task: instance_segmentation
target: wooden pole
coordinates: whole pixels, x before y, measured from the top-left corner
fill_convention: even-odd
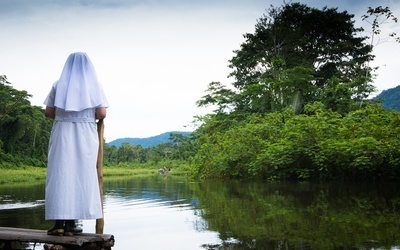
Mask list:
[[[103,234],[104,226],[104,220],[103,199],[103,159],[104,151],[103,153],[104,143],[104,123],[103,119],[100,119],[97,123],[97,127],[99,142],[99,148],[97,162],[97,171],[100,194],[100,197],[102,206],[103,214],[102,218],[98,219],[96,219],[96,234]]]

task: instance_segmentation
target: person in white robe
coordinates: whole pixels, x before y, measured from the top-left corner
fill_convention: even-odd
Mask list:
[[[103,218],[102,207],[96,167],[99,143],[96,123],[96,119],[104,119],[106,115],[106,109],[109,105],[92,63],[86,53],[79,52],[69,55],[58,81],[53,84],[50,92],[44,102],[46,106],[45,116],[54,120],[49,142],[48,159],[45,194],[45,220],[56,220],[54,225],[46,234],[53,235],[76,235],[82,233],[82,229],[76,226],[75,220],[94,219]]]

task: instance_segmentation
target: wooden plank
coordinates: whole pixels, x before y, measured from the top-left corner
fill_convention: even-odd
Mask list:
[[[15,241],[19,242],[40,243],[48,243],[58,245],[70,245],[83,247],[85,246],[91,246],[94,244],[104,249],[111,249],[114,245],[115,240],[113,235],[105,234],[94,234],[82,233],[81,235],[67,236],[59,236],[47,235],[47,231],[45,230],[28,229],[20,228],[0,227],[0,242],[11,242]]]
[[[98,157],[97,160],[97,171],[100,194],[100,197],[102,206],[102,210],[104,210],[103,208],[103,171],[104,143],[104,121],[105,120],[101,119],[97,122],[97,127],[99,143]],[[103,212],[103,217],[96,220],[95,230],[96,234],[103,234],[104,226],[104,211]]]

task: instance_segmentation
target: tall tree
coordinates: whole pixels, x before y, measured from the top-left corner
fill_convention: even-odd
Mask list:
[[[0,76],[0,139],[3,143],[3,150],[7,153],[12,153],[18,140],[24,136],[27,130],[27,126],[26,125],[29,119],[29,115],[31,111],[30,101],[27,99],[31,96],[25,91],[20,91],[12,87],[10,82],[8,82],[7,77],[3,75],[4,76]]]
[[[21,91],[12,87],[10,83],[5,75],[0,76],[0,160],[8,155],[7,159],[11,159],[27,162],[36,165],[44,165],[47,158],[47,150],[52,122],[44,117],[44,111],[41,107],[31,106],[30,101],[27,99],[32,96],[26,91]]]
[[[235,111],[264,112],[279,110],[294,103],[301,108],[305,103],[313,101],[323,101],[326,96],[324,92],[332,83],[345,84],[349,89],[346,98],[363,99],[374,89],[369,80],[371,71],[365,63],[372,60],[371,46],[365,42],[367,38],[359,35],[363,28],[354,28],[353,15],[346,11],[338,12],[337,8],[326,8],[321,9],[312,8],[300,3],[292,3],[276,8],[272,6],[257,22],[254,33],[248,33],[244,35],[245,41],[238,50],[234,51],[235,55],[230,61],[229,66],[232,70],[230,77],[234,78],[233,86],[237,91],[236,95],[226,97],[221,104],[227,107],[227,97],[233,105]],[[199,104],[206,104],[208,95],[203,98]],[[219,93],[231,93],[220,90]],[[330,92],[338,94],[343,92]],[[337,109],[333,106],[329,108]]]

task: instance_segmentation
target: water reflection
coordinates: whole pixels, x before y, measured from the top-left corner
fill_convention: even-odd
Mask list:
[[[273,249],[398,249],[400,233],[399,212],[400,207],[398,185],[385,183],[385,185],[369,183],[361,184],[326,183],[322,184],[308,183],[238,183],[232,182],[226,183],[211,182],[203,184],[199,196],[200,204],[202,204],[202,216],[208,223],[210,230],[218,231],[223,244],[228,249]],[[233,244],[231,238],[236,240]]]
[[[44,201],[38,201],[36,202],[17,203],[5,204],[0,204],[0,210],[16,209],[31,208],[44,205]],[[10,202],[12,202],[12,200],[8,200]],[[3,197],[0,197],[0,201],[1,199]],[[7,200],[3,200],[6,201],[8,201]]]
[[[199,230],[202,219],[198,210],[197,205],[198,201],[194,196],[191,187],[191,183],[181,179],[168,178],[168,180],[155,176],[156,177],[143,179],[137,178],[110,182],[105,184],[105,233],[113,233],[116,238],[116,244],[115,249],[198,249],[205,242],[219,242],[218,234],[208,230],[204,227]],[[90,228],[94,226],[94,221],[90,224],[86,223],[84,226]]]
[[[354,184],[334,183],[253,183],[212,181],[204,182],[192,182],[182,178],[172,177],[165,179],[157,175],[145,178],[125,178],[105,181],[104,190],[105,233],[115,235],[116,241],[115,249],[265,249],[269,250],[284,249],[398,249],[400,236],[400,205],[399,184],[391,183],[380,184],[374,183],[358,183]],[[42,184],[31,186],[0,186],[0,226],[48,229],[52,223],[44,221],[44,188]],[[95,221],[80,221],[85,232],[95,233]]]

